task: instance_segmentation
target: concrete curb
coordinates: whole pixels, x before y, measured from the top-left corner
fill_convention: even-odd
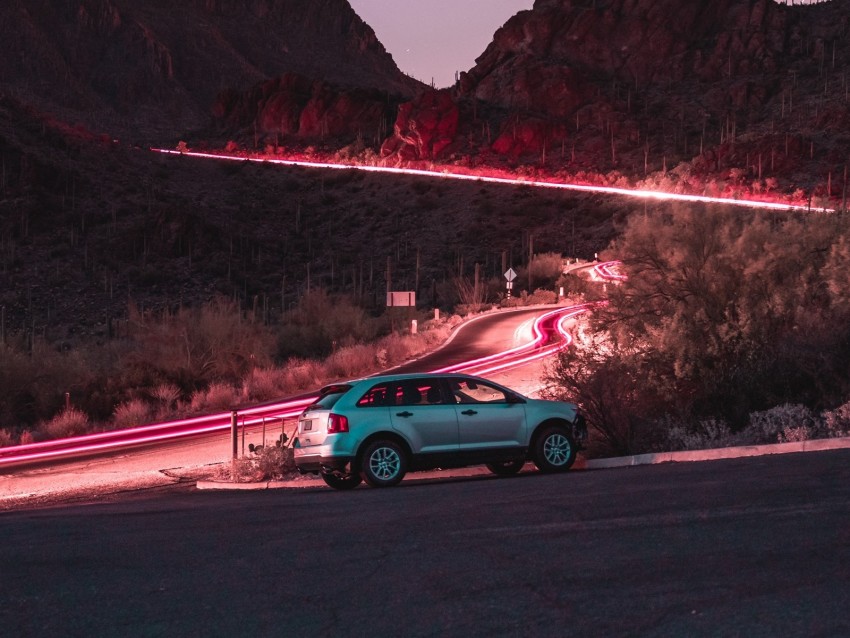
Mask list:
[[[781,454],[824,451],[850,448],[850,437],[828,439],[820,439],[798,442],[674,452],[653,453],[621,457],[587,460],[579,458],[573,467],[574,470],[596,470],[675,462],[696,462]],[[245,490],[327,488],[319,478],[300,478],[295,480],[279,481],[267,481],[251,483],[235,483],[223,481],[198,481],[196,487],[200,490]],[[491,472],[479,466],[474,467],[416,473],[408,476],[405,481],[423,481],[462,477],[489,476]]]
[[[829,450],[850,448],[850,437],[829,439],[820,439],[798,442],[685,451],[653,453],[622,457],[589,460],[584,463],[582,469],[604,469],[673,462],[695,462],[780,454],[804,452],[813,452]]]

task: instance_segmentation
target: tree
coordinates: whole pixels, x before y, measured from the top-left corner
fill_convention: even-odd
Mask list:
[[[850,312],[848,270],[850,259],[847,219],[837,216],[750,214],[713,209],[676,208],[668,212],[633,216],[606,256],[621,259],[629,280],[609,291],[608,304],[594,313],[592,322],[598,341],[589,345],[596,353],[567,355],[553,382],[589,407],[590,422],[609,439],[610,419],[591,407],[605,399],[611,385],[626,390],[620,428],[665,414],[689,419],[720,418],[739,428],[745,424],[750,413],[784,403],[799,403],[818,409],[842,402],[850,388],[850,372],[845,362],[850,351]],[[568,371],[566,364],[581,365],[582,371]],[[643,400],[629,395],[632,391],[644,395]]]

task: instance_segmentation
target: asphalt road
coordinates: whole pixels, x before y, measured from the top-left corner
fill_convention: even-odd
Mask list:
[[[850,625],[850,450],[700,463],[683,463],[547,476],[532,473],[509,479],[484,478],[406,484],[387,490],[364,488],[342,493],[329,490],[161,494],[119,502],[0,514],[0,636],[691,636],[848,636]]]
[[[414,373],[430,371],[447,366],[476,359],[505,351],[517,346],[516,333],[526,323],[529,327],[532,320],[545,312],[551,307],[533,306],[515,310],[483,314],[458,329],[453,337],[445,346],[414,361],[403,364],[391,370],[392,373]],[[530,336],[530,326],[528,330]]]

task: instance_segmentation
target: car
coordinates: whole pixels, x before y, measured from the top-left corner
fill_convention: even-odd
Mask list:
[[[323,388],[317,400],[299,415],[297,434],[293,444],[295,465],[300,472],[319,474],[328,486],[340,490],[354,489],[363,481],[374,488],[397,485],[409,471],[485,464],[495,475],[504,476],[517,474],[529,459],[544,473],[567,471],[573,464],[577,450],[587,437],[585,421],[575,404],[565,402],[532,399],[491,381],[474,376],[452,373],[427,373],[378,376],[332,384]]]

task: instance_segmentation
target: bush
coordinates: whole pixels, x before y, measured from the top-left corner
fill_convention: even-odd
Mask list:
[[[120,404],[115,408],[112,421],[117,428],[135,427],[146,423],[150,420],[151,414],[150,406],[144,401],[140,399],[132,399]]]
[[[824,428],[828,437],[842,437],[850,435],[850,401],[833,410],[823,412],[822,417]]]
[[[327,372],[334,377],[351,377],[370,372],[374,369],[377,361],[375,347],[367,345],[358,345],[339,349],[327,359]]]
[[[288,446],[277,445],[273,446],[265,446],[256,453],[253,460],[257,470],[262,476],[264,480],[280,479],[296,471],[293,452],[292,448]]]
[[[238,397],[235,389],[231,385],[219,382],[214,382],[207,389],[196,392],[191,399],[191,410],[195,412],[205,412],[232,409],[237,403]]]
[[[332,297],[322,290],[312,290],[300,299],[297,307],[285,315],[278,336],[277,357],[282,358],[297,357],[322,357],[330,355],[336,348],[355,343],[372,340],[378,335],[381,320],[370,319],[363,309],[356,305],[346,296]]]
[[[259,368],[254,370],[243,379],[243,397],[247,400],[263,401],[270,400],[283,395],[287,393],[285,372],[280,368]]]
[[[78,409],[71,407],[64,410],[49,420],[41,423],[38,429],[50,439],[70,437],[83,434],[88,430],[89,424],[89,418],[85,413]]]
[[[552,290],[540,289],[536,289],[534,293],[528,296],[526,300],[529,305],[544,304],[555,304],[558,300],[558,294]]]
[[[727,447],[735,444],[735,439],[728,424],[723,421],[712,419],[700,420],[696,424],[677,422],[668,416],[659,423],[666,435],[663,447],[663,451],[695,450]]]
[[[755,412],[750,415],[750,424],[739,434],[739,444],[768,444],[780,442],[800,441],[817,438],[820,430],[818,421],[814,414],[805,406],[799,405],[784,404],[764,411]]]
[[[0,448],[15,445],[15,438],[12,432],[8,429],[4,428],[0,428]]]
[[[279,439],[274,446],[260,446],[253,448],[250,456],[238,459],[234,464],[235,474],[234,478],[236,482],[264,481],[284,478],[296,472],[293,452],[291,447],[282,444]],[[222,468],[225,476],[229,473],[229,468]]]
[[[173,408],[181,397],[182,393],[179,387],[173,384],[166,383],[156,386],[150,393],[152,399],[159,403],[162,409],[169,410]]]

